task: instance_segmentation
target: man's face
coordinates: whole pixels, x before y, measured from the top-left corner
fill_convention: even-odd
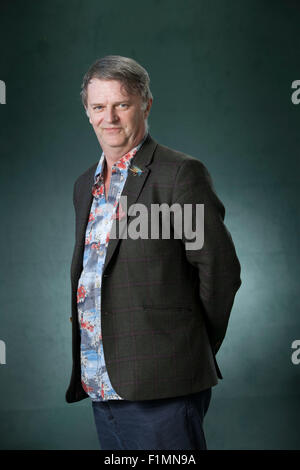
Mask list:
[[[86,110],[90,121],[96,134],[104,153],[111,151],[123,154],[139,143],[143,137],[146,129],[145,120],[149,113],[152,102],[150,99],[146,110],[144,109],[142,98],[138,95],[128,94],[120,82],[116,80],[102,80],[95,78],[90,81],[87,91],[87,106]]]

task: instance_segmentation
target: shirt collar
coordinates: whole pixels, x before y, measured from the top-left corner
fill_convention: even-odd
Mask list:
[[[124,170],[127,170],[132,159],[137,152],[141,147],[146,139],[148,134],[148,132],[146,132],[142,140],[140,141],[138,145],[133,148],[128,152],[121,157],[112,167],[112,169],[117,169],[117,167],[120,171]],[[103,175],[104,164],[105,156],[103,151],[96,169],[94,177],[94,181],[95,183],[99,181],[100,177],[104,176]]]

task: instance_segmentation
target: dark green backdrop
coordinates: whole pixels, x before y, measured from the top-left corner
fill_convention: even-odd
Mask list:
[[[300,366],[291,362],[291,343],[300,337],[299,301],[299,139],[300,107],[291,102],[291,83],[300,77],[299,49],[300,31],[300,7],[298,1],[254,0],[175,0],[121,1],[82,0],[2,1],[0,16],[0,77],[7,85],[7,104],[0,107],[1,189],[1,303],[0,337],[6,344],[6,364],[0,365],[0,440],[2,449],[98,449],[98,443],[89,399],[69,406],[64,397],[71,373],[71,342],[69,270],[74,240],[74,220],[71,191],[76,177],[100,158],[100,148],[82,108],[79,95],[82,76],[95,59],[108,54],[130,55],[149,70],[154,101],[149,121],[151,134],[159,142],[198,157],[209,168],[217,191],[227,210],[226,223],[233,237],[241,263],[243,284],[236,298],[225,341],[217,357],[224,378],[213,390],[212,401],[205,422],[208,449],[300,449],[299,423],[300,415]]]

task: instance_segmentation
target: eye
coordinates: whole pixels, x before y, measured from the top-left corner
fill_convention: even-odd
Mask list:
[[[119,106],[123,109],[127,109],[129,105],[126,103],[120,103],[120,105]]]
[[[102,110],[103,108],[103,106],[99,105],[97,106],[96,106],[92,109],[97,110]]]

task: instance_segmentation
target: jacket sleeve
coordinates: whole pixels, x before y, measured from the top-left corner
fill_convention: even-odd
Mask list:
[[[221,201],[217,196],[213,186],[212,180],[205,166],[197,159],[189,157],[181,165],[177,173],[173,190],[173,203],[179,203],[185,213],[186,208],[185,204],[190,205],[192,217],[183,218],[182,240],[185,244],[185,248],[187,260],[197,269],[199,276],[199,295],[203,307],[208,333],[214,353],[217,353],[224,339],[228,324],[230,314],[236,293],[241,284],[240,274],[241,268],[231,236],[224,223],[225,209]],[[190,243],[191,239],[186,237],[186,232],[191,233],[191,229],[203,242],[201,248],[194,249],[194,245]],[[197,218],[196,204],[203,205],[204,221]]]

